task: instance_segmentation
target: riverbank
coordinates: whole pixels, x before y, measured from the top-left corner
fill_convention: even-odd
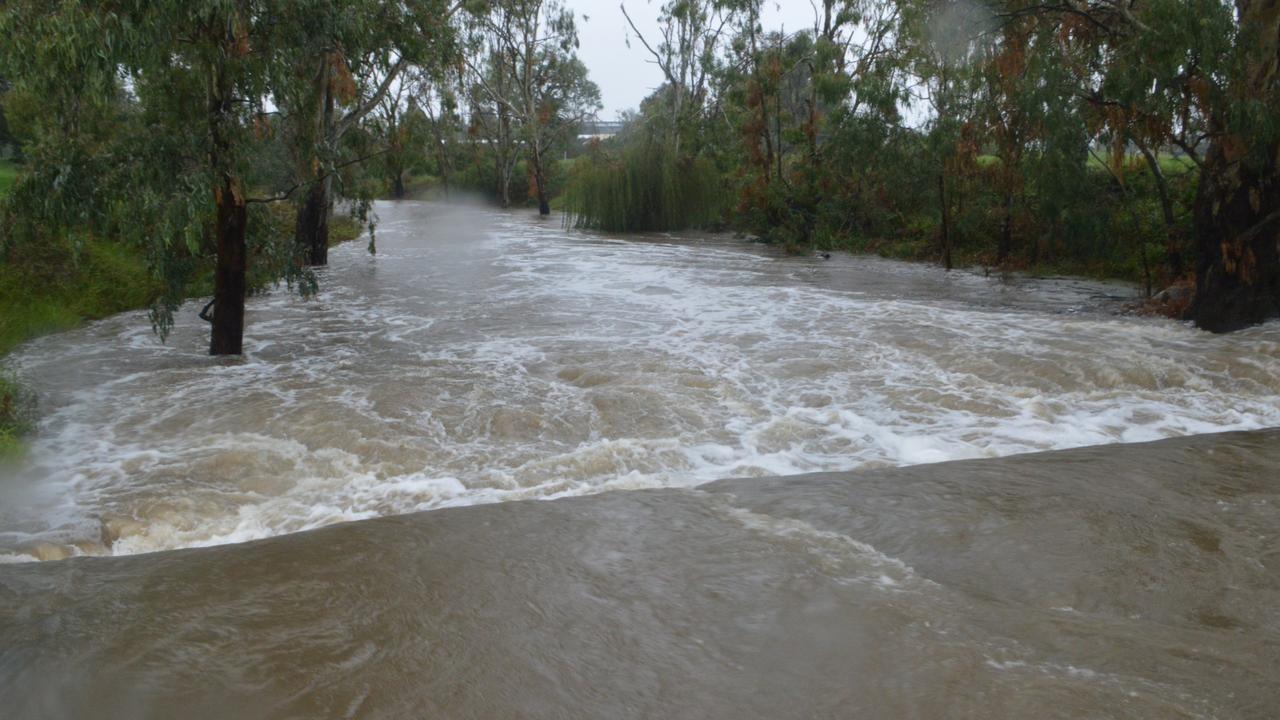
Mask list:
[[[98,716],[277,717],[769,718],[1268,718],[1280,707],[1280,578],[1274,510],[1280,499],[1280,429],[892,469],[716,482],[694,490],[668,489],[458,508],[350,523],[251,543],[126,557],[0,566],[0,702],[14,718]]]
[[[64,331],[119,313],[148,307],[161,292],[159,283],[150,272],[145,254],[141,249],[102,239],[88,238],[76,247],[67,238],[58,238],[48,242],[14,249],[0,264],[0,359],[25,342],[41,336]],[[0,378],[0,457],[12,455],[19,450],[19,438],[31,427],[28,395],[19,390],[15,378]],[[364,231],[357,221],[345,215],[336,215],[331,222],[331,246],[356,239]],[[206,296],[213,291],[207,281],[191,284],[189,297]],[[287,213],[281,213],[281,232],[287,232],[289,223]]]
[[[1121,286],[1090,281],[989,276],[864,257],[785,256],[778,249],[700,233],[620,237],[565,230],[558,219],[472,207],[379,202],[378,255],[370,255],[359,241],[335,249],[313,299],[282,291],[251,297],[244,358],[224,362],[207,356],[208,329],[193,301],[182,308],[166,344],[152,335],[144,312],[128,313],[31,342],[9,359],[41,397],[41,430],[0,497],[0,554],[124,554],[256,539],[348,520],[447,506],[758,476],[903,465],[1280,426],[1280,324],[1217,337],[1178,323],[1119,314],[1132,292]]]

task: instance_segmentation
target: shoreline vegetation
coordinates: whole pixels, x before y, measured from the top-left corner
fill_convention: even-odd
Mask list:
[[[282,280],[304,296],[316,291],[315,267],[326,265],[335,203],[348,203],[364,225],[374,198],[420,196],[430,175],[444,196],[479,195],[502,207],[561,208],[571,225],[611,232],[722,230],[760,239],[792,253],[838,250],[956,266],[1137,281],[1154,311],[1188,319],[1210,332],[1230,332],[1280,315],[1280,90],[1272,80],[1280,41],[1269,4],[1213,0],[1188,8],[1164,0],[1125,9],[925,0],[822,0],[807,27],[766,27],[763,1],[670,0],[656,4],[656,19],[637,25],[621,5],[628,32],[663,79],[638,107],[602,123],[602,94],[578,54],[580,9],[560,0],[392,3],[351,0],[339,14],[327,3],[262,0],[209,6],[166,0],[118,8],[13,0],[0,7],[0,152],[0,353],[30,336],[145,303],[155,332],[165,337],[183,300],[208,295],[209,354],[241,354],[247,296]]]
[[[75,240],[59,234],[40,244],[23,244],[0,258],[0,362],[19,345],[41,336],[69,330],[123,312],[148,309],[163,295],[163,283],[149,268],[145,251],[127,244],[92,237]],[[21,452],[21,439],[35,429],[37,397],[22,386],[19,376],[0,367],[0,461]],[[360,238],[366,227],[348,214],[335,213],[329,221],[329,245],[333,246]],[[19,167],[0,161],[0,198],[17,179]],[[210,296],[212,287],[198,277],[185,286],[184,300]],[[289,217],[277,210],[274,214],[279,234],[290,234]]]

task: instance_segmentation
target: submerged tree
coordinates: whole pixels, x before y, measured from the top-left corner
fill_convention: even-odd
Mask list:
[[[9,3],[0,15],[0,32],[12,41],[2,57],[11,78],[22,91],[60,98],[30,146],[40,170],[26,175],[23,188],[13,196],[25,218],[68,224],[87,221],[149,246],[155,272],[168,280],[166,295],[152,311],[161,334],[167,331],[185,280],[175,264],[184,254],[214,256],[210,352],[216,355],[241,353],[249,255],[249,207],[253,200],[243,180],[247,156],[258,120],[264,116],[270,56],[260,51],[272,43],[276,8],[267,0],[210,2],[125,2],[99,7],[26,1]],[[139,131],[108,137],[87,135],[80,123],[88,110],[132,96],[140,113]],[[105,155],[118,165],[109,167],[97,161]]]
[[[385,0],[309,0],[303,9],[294,9],[296,22],[283,25],[279,32],[292,34],[278,49],[272,91],[288,114],[297,171],[298,203],[295,238],[300,255],[307,265],[326,265],[329,236],[328,220],[333,205],[335,168],[362,159],[344,157],[343,138],[383,102],[390,91],[400,91],[407,70],[435,67],[448,61],[453,52],[453,30],[448,18],[462,6],[448,0],[412,0],[408,2]]]
[[[1162,196],[1166,223],[1172,219],[1172,207],[1154,154],[1165,145],[1177,146],[1200,171],[1194,210],[1196,294],[1188,315],[1202,328],[1224,332],[1280,314],[1280,185],[1280,89],[1275,80],[1280,71],[1280,11],[1268,0],[1152,0],[1143,4],[1103,1],[1088,3],[1029,3],[1017,0],[1004,4],[1001,20],[1033,17],[1051,28],[1064,61],[1079,61],[1078,75],[1095,85],[1085,98],[1103,114],[1116,144],[1134,143],[1151,168]]]

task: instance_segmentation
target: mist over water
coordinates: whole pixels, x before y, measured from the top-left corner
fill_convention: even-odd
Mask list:
[[[557,220],[427,204],[380,204],[377,257],[355,242],[334,250],[317,298],[305,301],[283,290],[250,300],[244,359],[206,358],[206,327],[189,303],[167,345],[154,338],[142,312],[126,314],[26,345],[12,361],[42,397],[43,424],[26,464],[0,472],[0,557],[10,560],[145,552],[265,538],[341,522],[457,505],[588,494],[613,489],[690,486],[717,479],[907,465],[1280,425],[1280,326],[1274,323],[1227,336],[1213,336],[1179,323],[1117,315],[1131,289],[1083,281],[1005,279],[866,258],[786,258],[766,248],[702,235],[617,239],[563,229]]]

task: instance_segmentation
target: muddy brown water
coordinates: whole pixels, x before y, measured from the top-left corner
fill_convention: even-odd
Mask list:
[[[31,717],[1276,717],[1277,705],[1277,491],[1280,413],[1280,324],[1214,337],[1180,323],[1120,315],[1130,288],[1075,280],[1003,278],[862,258],[792,258],[727,238],[689,235],[611,239],[514,214],[406,203],[380,206],[379,256],[351,244],[335,250],[311,301],[279,291],[251,300],[245,358],[207,359],[197,303],[183,310],[167,345],[153,338],[142,313],[130,313],[25,345],[10,362],[41,395],[43,423],[27,460],[0,473],[0,668],[0,716]]]
[[[1268,718],[1280,711],[1280,542],[1278,530],[1280,431],[1261,431],[891,469],[717,482],[694,489],[643,490],[541,502],[513,502],[373,519],[243,544],[116,558],[86,558],[9,566],[0,573],[0,695],[7,717],[486,718]]]

